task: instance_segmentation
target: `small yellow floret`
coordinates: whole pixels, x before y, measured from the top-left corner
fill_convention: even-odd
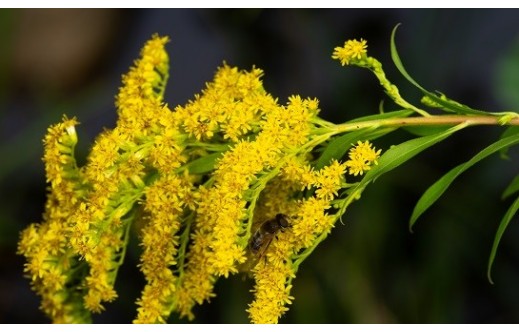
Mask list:
[[[378,164],[378,159],[381,152],[380,148],[377,152],[372,146],[372,142],[371,144],[368,140],[364,142],[358,141],[356,146],[350,149],[349,154],[349,160],[344,163],[349,169],[349,174],[357,175],[361,175],[366,171],[370,170],[373,164]]]
[[[336,47],[333,52],[332,57],[334,59],[340,60],[342,65],[349,65],[352,60],[359,60],[367,54],[367,44],[366,40],[361,39],[360,42],[355,39],[346,41],[343,47]]]

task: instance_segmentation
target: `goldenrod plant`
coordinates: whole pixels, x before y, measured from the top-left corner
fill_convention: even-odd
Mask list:
[[[291,295],[292,283],[301,265],[342,219],[351,203],[360,199],[367,186],[421,152],[469,126],[491,125],[503,127],[503,134],[471,159],[449,171],[428,189],[419,200],[412,214],[410,228],[461,173],[491,154],[506,153],[508,148],[519,143],[519,114],[511,112],[490,113],[465,106],[441,94],[425,90],[406,72],[395,47],[395,28],[391,40],[392,59],[402,75],[423,93],[423,106],[412,105],[401,96],[397,87],[388,80],[380,62],[367,54],[367,41],[351,39],[333,51],[332,57],[342,65],[366,68],[375,75],[384,91],[396,107],[337,124],[319,118],[319,100],[293,95],[284,104],[266,91],[262,82],[263,71],[258,68],[242,70],[224,63],[216,72],[213,80],[186,105],[171,107],[163,102],[170,60],[165,49],[168,38],[155,35],[143,47],[140,57],[124,77],[116,101],[118,118],[115,128],[106,130],[96,138],[84,165],[78,165],[74,153],[78,120],[64,117],[61,122],[50,127],[44,139],[44,162],[49,191],[43,220],[22,231],[18,250],[26,259],[25,269],[34,290],[41,298],[41,309],[56,323],[86,323],[118,296],[114,288],[132,234],[137,234],[141,250],[139,268],[147,281],[138,300],[134,323],[165,323],[173,313],[193,319],[193,308],[215,297],[214,286],[217,279],[240,273],[253,279],[253,299],[246,310],[252,323],[276,323],[295,299]],[[399,129],[410,129],[415,137],[382,150],[375,144],[377,139]],[[517,197],[500,223],[489,261],[489,271],[503,232],[519,207]],[[518,195],[519,176],[506,189],[505,196]]]

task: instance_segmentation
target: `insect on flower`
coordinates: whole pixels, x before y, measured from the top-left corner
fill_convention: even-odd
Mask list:
[[[288,217],[284,214],[278,213],[274,218],[267,220],[263,222],[252,236],[249,244],[249,248],[252,254],[256,255],[258,262],[265,253],[273,239],[278,233],[279,231],[283,232],[287,228],[291,227],[288,221]]]

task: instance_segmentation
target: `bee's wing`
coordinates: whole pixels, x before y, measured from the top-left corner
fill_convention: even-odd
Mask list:
[[[247,255],[246,253],[247,260],[242,264],[238,267],[238,271],[246,273],[251,271],[260,261],[264,256],[267,250],[273,239],[273,236],[267,236],[265,240],[262,244],[257,253],[255,253],[250,250],[250,246],[247,246]]]

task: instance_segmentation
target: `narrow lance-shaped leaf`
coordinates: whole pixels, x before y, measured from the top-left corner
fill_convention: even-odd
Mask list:
[[[519,134],[519,127],[517,126],[510,126],[504,130],[500,138],[502,139],[516,134]],[[508,159],[509,158],[508,153],[508,148],[500,150],[500,154],[501,158],[506,159]]]
[[[491,271],[492,267],[497,251],[498,246],[505,231],[511,220],[516,214],[519,207],[519,197],[517,197],[505,214],[499,225],[498,229],[495,236],[491,252],[488,263],[487,276],[489,282],[493,284],[491,276]]]
[[[397,51],[395,40],[396,32],[400,24],[397,24],[392,31],[390,44],[391,52],[391,56],[394,63],[397,68],[400,72],[407,80],[435,102],[441,105],[446,108],[446,109],[459,114],[488,115],[489,113],[482,111],[473,109],[467,106],[451,100],[447,98],[440,98],[434,93],[428,91],[415,81],[408,73],[404,67],[402,62]]]
[[[374,166],[363,178],[359,185],[364,185],[371,181],[373,181],[381,175],[390,171],[412,158],[422,151],[443,140],[455,132],[467,126],[467,124],[462,123],[440,133],[413,139],[400,144],[389,149],[382,155],[378,161],[378,165]]]
[[[391,56],[394,63],[397,68],[400,72],[408,81],[419,89],[424,92],[428,92],[424,88],[417,83],[408,73],[404,67],[397,50],[395,40],[396,32],[401,23],[399,23],[393,28],[390,41]]]
[[[519,191],[519,175],[517,175],[510,183],[504,191],[501,198],[504,199],[514,194]]]
[[[462,123],[454,127],[448,129],[443,132],[423,137],[416,138],[405,142],[391,148],[382,155],[375,166],[369,171],[366,174],[360,182],[348,189],[348,197],[339,205],[338,216],[342,215],[350,204],[359,197],[363,191],[370,182],[375,180],[381,175],[390,171],[417,155],[417,154],[448,137],[455,132],[465,127],[468,124]]]
[[[359,140],[372,140],[377,138],[397,129],[398,128],[380,128],[374,131],[372,128],[367,128],[360,130],[344,134],[333,139],[330,142],[323,151],[315,164],[315,169],[320,169],[329,164],[331,160],[340,160],[352,146],[355,143]]]
[[[315,163],[315,168],[320,169],[329,164],[331,160],[340,160],[351,147],[351,145],[359,140],[373,140],[397,129],[398,128],[364,128],[366,129],[357,130],[353,132],[349,132],[337,137],[333,138],[324,149]],[[380,114],[365,116],[346,123],[352,124],[358,122],[371,121],[397,117],[406,117],[412,114],[414,112],[407,110],[401,110],[399,111],[389,112]]]
[[[519,143],[519,134],[517,134],[500,140],[490,145],[478,153],[468,161],[455,167],[447,173],[431,186],[424,193],[417,203],[412,214],[410,221],[410,230],[417,220],[447,189],[457,177],[469,168],[478,162],[492,154],[508,147]]]
[[[404,130],[416,136],[426,136],[436,134],[444,131],[451,127],[453,125],[440,125],[434,126],[430,125],[432,126],[408,126],[401,128]]]

